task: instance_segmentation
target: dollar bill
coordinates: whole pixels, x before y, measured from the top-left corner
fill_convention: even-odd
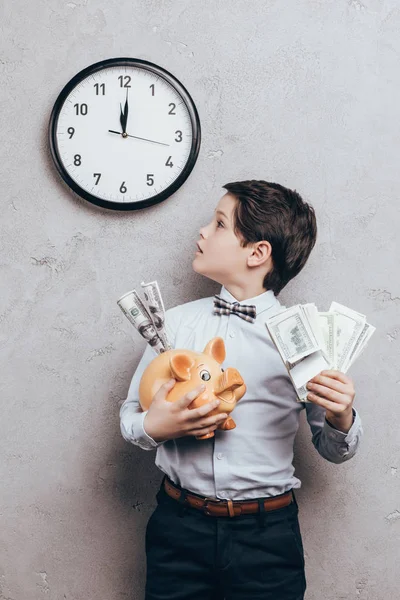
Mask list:
[[[163,353],[166,349],[162,341],[157,332],[149,313],[136,291],[137,290],[132,290],[121,297],[117,302],[122,311],[135,328],[138,330],[141,335],[158,354]]]
[[[304,385],[299,388],[295,388],[298,397],[298,401],[309,403],[311,403],[310,402],[307,397],[307,395],[309,392],[309,391],[306,387],[306,385]]]
[[[171,349],[165,327],[165,309],[161,294],[157,281],[153,281],[148,283],[141,282],[145,299],[144,302],[148,312],[159,337],[161,340],[165,349],[167,350]]]
[[[376,330],[376,328],[368,323],[365,323],[364,328],[358,339],[354,349],[347,362],[345,366],[346,368],[344,372],[346,372],[354,362],[360,355],[366,347],[371,336]]]
[[[339,371],[345,372],[349,364],[349,360],[357,344],[357,342],[364,329],[366,322],[365,316],[343,305],[333,301],[328,312],[336,313],[336,337],[336,350],[337,354],[336,367]]]
[[[271,336],[284,362],[291,364],[295,363],[311,353],[319,349],[319,345],[311,327],[305,312],[301,305],[296,305],[286,310],[282,311],[267,321],[267,326]]]
[[[335,369],[336,367],[337,360],[336,345],[336,317],[335,313],[325,312],[318,312],[319,323],[319,327],[322,334],[325,350],[330,362]]]
[[[317,344],[321,350],[326,356],[327,360],[331,363],[328,350],[329,346],[329,340],[326,344],[326,341],[319,316],[320,314],[315,304],[316,303],[306,303],[308,304],[302,305],[306,314],[312,331],[316,340]]]

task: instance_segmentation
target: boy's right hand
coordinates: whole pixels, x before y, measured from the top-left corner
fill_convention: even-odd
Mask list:
[[[155,394],[143,423],[146,432],[154,441],[159,442],[188,435],[194,436],[198,436],[206,434],[215,430],[219,424],[227,418],[227,413],[222,413],[207,417],[207,414],[216,408],[220,402],[219,400],[213,400],[197,408],[189,409],[188,406],[205,390],[205,386],[201,385],[178,400],[174,402],[167,401],[166,398],[170,390],[174,387],[176,380],[172,378],[170,381],[162,385],[159,391]]]

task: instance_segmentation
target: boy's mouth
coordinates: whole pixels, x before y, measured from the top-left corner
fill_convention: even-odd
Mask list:
[[[203,253],[203,252],[200,247],[198,243],[197,242],[196,246],[197,244],[198,252]]]

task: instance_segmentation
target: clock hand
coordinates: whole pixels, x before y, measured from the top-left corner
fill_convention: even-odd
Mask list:
[[[127,88],[126,99],[124,110],[124,121],[125,127],[124,132],[126,133],[127,122],[128,118],[128,89],[130,88]]]
[[[123,113],[121,103],[120,104],[120,123],[123,130]]]
[[[120,102],[120,121],[123,132],[124,133],[126,134],[126,130],[128,115],[128,87],[127,89],[126,100],[125,104],[124,111],[122,111],[122,107]]]
[[[126,124],[124,112],[122,111],[122,107],[120,102],[120,123],[124,134],[125,133],[126,135]]]
[[[126,134],[126,132],[120,132],[112,130],[108,130],[109,132],[120,135],[121,135],[122,133],[123,137],[131,137],[133,138],[151,142],[154,143],[166,146],[168,146],[171,144],[167,144],[159,142],[145,138],[140,137],[132,135]]]

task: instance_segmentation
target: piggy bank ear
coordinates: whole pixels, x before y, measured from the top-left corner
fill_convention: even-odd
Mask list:
[[[171,357],[169,362],[172,375],[177,381],[186,381],[190,380],[191,376],[190,371],[193,367],[195,365],[195,361],[186,354],[185,353],[176,354]]]
[[[220,337],[216,337],[211,340],[206,346],[203,352],[211,356],[220,364],[225,361],[226,354],[224,340]]]

